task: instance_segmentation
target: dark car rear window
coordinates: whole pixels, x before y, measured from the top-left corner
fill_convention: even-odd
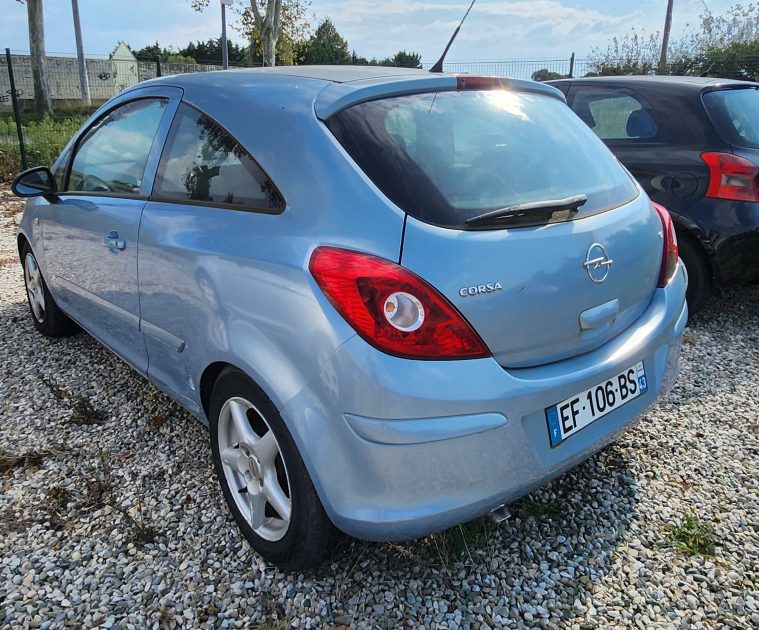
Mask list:
[[[707,92],[703,96],[703,101],[708,112],[718,131],[724,140],[735,146],[747,148],[759,148],[759,90],[755,88],[740,88]]]
[[[360,104],[339,112],[326,122],[330,129],[345,149],[382,192],[404,211],[421,220],[451,228],[463,228],[465,220],[485,212],[524,203],[557,199],[583,194],[589,198],[578,216],[587,216],[625,203],[637,196],[637,188],[632,179],[595,134],[558,99],[547,96],[503,90],[428,93],[390,98]]]

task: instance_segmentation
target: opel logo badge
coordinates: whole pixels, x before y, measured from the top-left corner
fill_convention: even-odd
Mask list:
[[[596,284],[600,284],[604,282],[609,273],[613,260],[609,258],[606,249],[599,243],[593,243],[588,249],[583,266],[592,282]]]

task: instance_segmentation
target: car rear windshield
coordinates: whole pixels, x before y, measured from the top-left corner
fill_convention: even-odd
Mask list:
[[[576,195],[588,196],[578,216],[588,216],[623,204],[636,197],[638,189],[629,175],[592,131],[559,99],[542,95],[501,90],[428,93],[390,98],[359,104],[339,112],[327,121],[330,130],[359,166],[386,196],[407,213],[426,222],[452,228],[465,228],[465,220],[487,212],[519,204],[569,198]]]
[[[755,88],[740,88],[708,92],[703,95],[703,101],[712,120],[723,139],[733,145],[746,148],[759,148],[759,91]]]

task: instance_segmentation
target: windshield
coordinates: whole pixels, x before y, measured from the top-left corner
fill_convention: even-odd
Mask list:
[[[759,148],[759,91],[755,88],[742,88],[708,92],[703,95],[703,101],[718,131],[724,140],[735,146],[747,148]]]
[[[327,121],[329,128],[355,161],[385,195],[406,212],[422,220],[447,227],[464,228],[466,220],[483,213],[513,205],[585,195],[588,200],[576,216],[587,216],[625,203],[637,196],[637,188],[629,175],[592,131],[560,100],[547,96],[501,90],[430,93],[390,98],[356,105],[340,112]]]

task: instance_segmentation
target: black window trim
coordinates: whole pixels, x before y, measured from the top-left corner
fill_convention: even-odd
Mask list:
[[[160,156],[157,163],[156,176],[153,180],[151,190],[147,200],[152,202],[172,204],[190,205],[214,208],[221,210],[234,210],[259,214],[278,215],[284,213],[288,206],[287,201],[279,186],[253,155],[248,148],[244,145],[223,125],[215,118],[199,107],[182,98],[179,102],[171,124],[163,143]],[[281,208],[266,208],[241,204],[230,204],[222,202],[215,202],[187,199],[178,199],[156,194],[155,190],[157,175],[160,170],[164,155],[169,143],[169,138],[177,123],[182,105],[185,105],[200,114],[207,117],[220,128],[235,142],[241,146],[266,177],[270,180],[284,202]]]
[[[81,141],[85,138],[89,131],[103,119],[117,109],[127,104],[142,100],[165,100],[169,106],[172,100],[169,95],[147,94],[142,93],[119,101],[99,115],[85,128],[81,130],[66,157],[65,171],[63,181],[63,189],[57,195],[62,196],[89,197],[122,198],[145,201],[149,200],[149,196],[141,193],[134,194],[123,192],[74,191],[69,190],[69,181],[74,160],[78,152]],[[150,154],[159,136],[161,123],[160,121],[150,149],[143,173],[143,180],[150,160]]]

